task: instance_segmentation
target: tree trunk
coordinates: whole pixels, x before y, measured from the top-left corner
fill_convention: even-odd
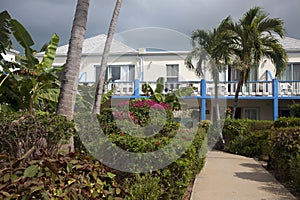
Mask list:
[[[71,34],[67,56],[66,65],[65,70],[63,75],[62,84],[59,97],[58,102],[57,114],[67,117],[67,119],[71,120],[73,119],[74,109],[76,99],[76,95],[78,83],[78,78],[80,71],[80,67],[82,51],[87,21],[90,0],[78,0],[77,3]],[[66,148],[69,152],[74,150],[73,137],[68,145],[63,147],[64,151]]]
[[[101,105],[101,101],[103,90],[104,83],[105,79],[105,74],[107,69],[107,65],[110,48],[114,33],[117,21],[122,4],[122,1],[124,0],[117,0],[114,10],[112,18],[110,24],[103,53],[101,61],[99,77],[98,75],[98,81],[96,89],[95,98],[93,108],[93,113],[98,114],[100,113]]]
[[[235,93],[234,103],[233,108],[232,115],[232,119],[236,118],[235,117],[237,107],[238,103],[239,93],[241,90],[244,84],[248,83],[247,82],[250,70],[249,66],[245,71],[241,71],[240,74],[240,79],[237,86]]]
[[[224,141],[221,126],[220,106],[219,103],[219,86],[218,88],[219,82],[219,73],[218,69],[214,66],[213,72],[214,88],[214,95],[216,111],[216,120],[213,122],[216,123],[217,130],[220,138],[223,144],[224,144]]]

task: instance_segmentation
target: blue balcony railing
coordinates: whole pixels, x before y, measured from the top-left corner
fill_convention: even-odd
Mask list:
[[[300,81],[277,81],[277,78],[270,81],[249,81],[245,84],[243,86],[238,96],[253,97],[271,97],[277,94],[280,96],[287,96],[291,97],[296,96],[300,96]],[[173,83],[167,82],[165,84],[165,93],[176,91],[179,87],[186,87],[190,86],[194,88],[194,92],[190,96],[209,97],[213,97],[215,92],[215,84],[211,81],[205,81],[181,81]],[[116,91],[115,96],[141,96],[145,95],[142,91],[142,85],[147,82],[144,82],[137,80],[133,82],[127,81],[123,81],[113,82],[108,85],[106,89],[107,90],[111,89],[112,87],[116,87]],[[218,96],[234,96],[237,87],[238,81],[221,81],[218,85]],[[148,81],[147,83],[155,90],[156,86],[156,81]],[[200,89],[204,90],[205,87],[205,94]],[[274,87],[274,84],[278,84],[278,86]],[[276,87],[277,91],[273,91]]]

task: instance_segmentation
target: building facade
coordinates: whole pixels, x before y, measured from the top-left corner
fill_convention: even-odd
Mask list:
[[[214,86],[210,71],[206,69],[203,77],[197,77],[194,72],[189,70],[185,65],[184,60],[190,51],[166,51],[155,49],[140,48],[136,49],[130,47],[118,41],[113,40],[110,53],[106,78],[112,80],[107,89],[114,87],[118,88],[112,99],[138,98],[144,95],[141,90],[141,85],[147,82],[154,88],[159,77],[164,77],[165,81],[165,92],[171,92],[181,87],[194,86],[194,93],[190,96],[184,98],[191,108],[199,110],[201,119],[212,119],[214,110]],[[286,50],[288,55],[288,65],[284,74],[279,77],[275,77],[275,66],[267,59],[263,59],[258,67],[251,70],[249,80],[240,93],[238,106],[236,116],[239,118],[246,118],[260,120],[274,120],[281,116],[289,116],[289,105],[293,103],[300,103],[300,40],[287,37],[283,39],[279,39],[281,43]],[[92,84],[97,81],[100,68],[101,57],[105,42],[106,36],[103,34],[84,40],[81,67],[81,71],[78,80],[80,84]],[[220,74],[220,82],[218,86],[219,96],[221,104],[225,109],[232,106],[238,78],[238,74],[234,69],[228,68]],[[56,57],[54,63],[54,67],[63,65],[66,60],[68,45],[65,45],[58,48]]]

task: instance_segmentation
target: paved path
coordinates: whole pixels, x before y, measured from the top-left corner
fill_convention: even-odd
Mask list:
[[[258,162],[253,159],[217,151],[210,151],[207,156],[205,165],[200,174],[196,178],[191,196],[191,200],[296,200],[296,198],[290,193],[269,173]]]

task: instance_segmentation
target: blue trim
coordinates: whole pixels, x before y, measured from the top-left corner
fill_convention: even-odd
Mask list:
[[[134,97],[136,98],[140,96],[140,81],[136,79],[134,82]]]
[[[259,82],[266,83],[271,83],[272,85],[272,97],[271,95],[267,96],[262,95],[260,96],[239,96],[240,101],[241,100],[272,100],[273,102],[273,120],[276,120],[279,116],[279,100],[300,100],[300,95],[296,96],[297,95],[291,96],[293,95],[280,95],[280,87],[279,89],[280,83],[290,82],[288,83],[295,82],[300,82],[300,81],[280,81],[276,79],[273,79],[269,81],[268,82],[268,78],[266,78],[267,80],[265,81],[251,81],[247,83],[261,83]],[[181,83],[188,83],[199,84],[200,86],[200,95],[195,96],[191,96],[181,97],[183,99],[197,99],[202,102],[201,103],[201,120],[206,120],[206,108],[207,100],[210,100],[214,98],[214,96],[207,96],[207,83],[212,83],[210,82],[209,82],[204,79],[203,79],[199,81],[188,81],[178,82]],[[140,91],[141,84],[144,81],[136,80],[134,82],[134,93],[133,95],[121,96],[112,96],[112,98],[117,99],[129,99],[146,98],[150,98],[146,96],[141,96]],[[224,99],[233,100],[235,96],[220,96],[219,99]],[[156,83],[155,81],[151,82],[150,80],[148,83]],[[123,83],[129,83],[128,81],[124,81]],[[231,82],[221,82],[224,83],[233,83]],[[270,77],[270,75],[266,72],[268,77]],[[269,90],[271,89],[270,87]]]
[[[278,97],[279,81],[277,79],[273,79],[272,81],[273,91],[273,98],[274,96],[273,105],[273,119],[274,121],[277,120],[278,116],[279,117],[278,101]]]
[[[200,83],[200,87],[201,89],[200,93],[201,97],[201,120],[206,120],[206,80],[204,79],[202,79]]]

